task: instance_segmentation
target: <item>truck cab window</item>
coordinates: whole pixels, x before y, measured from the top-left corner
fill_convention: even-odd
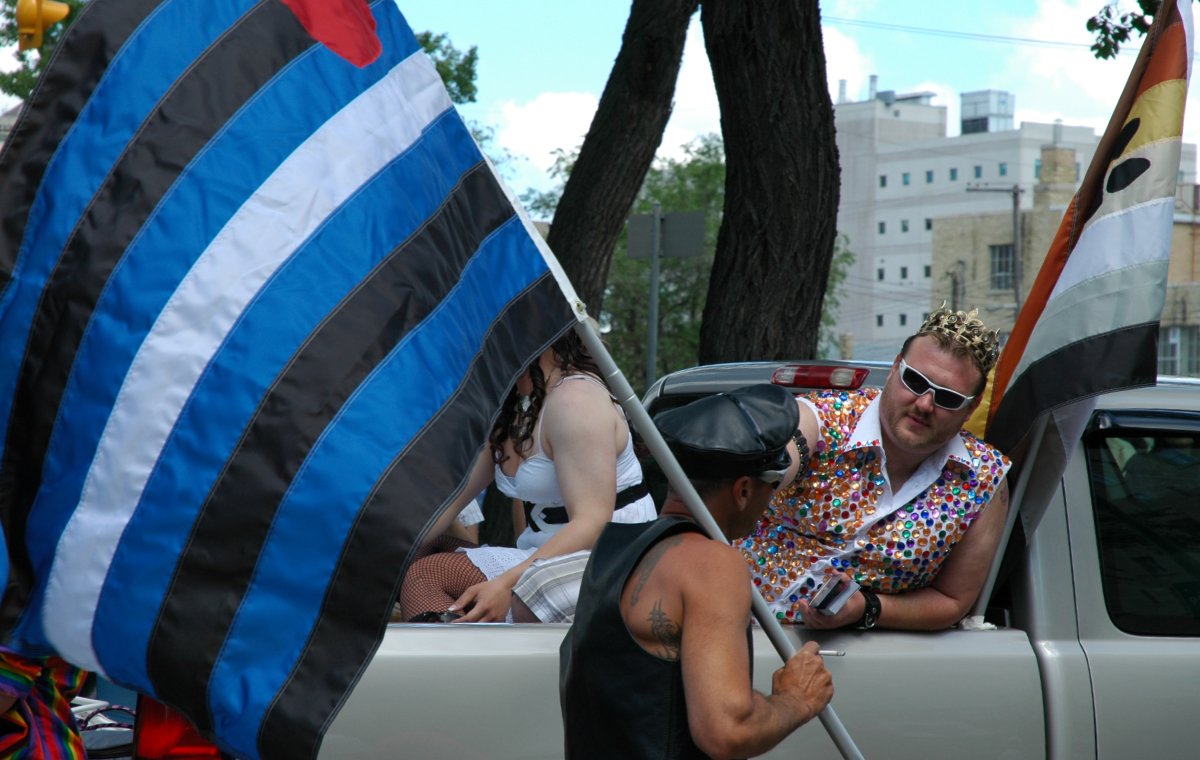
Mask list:
[[[1085,438],[1106,608],[1112,621],[1119,629],[1134,635],[1200,636],[1200,433],[1124,429],[1111,434],[1100,431]]]

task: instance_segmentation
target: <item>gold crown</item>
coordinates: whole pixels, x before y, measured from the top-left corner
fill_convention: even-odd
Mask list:
[[[936,333],[947,336],[965,346],[986,377],[998,360],[1000,350],[998,333],[989,329],[977,318],[978,310],[973,310],[968,313],[948,309],[944,300],[942,305],[927,317],[917,334]]]

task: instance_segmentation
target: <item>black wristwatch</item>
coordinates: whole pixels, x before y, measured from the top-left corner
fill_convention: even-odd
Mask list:
[[[865,605],[863,615],[853,626],[862,629],[870,629],[874,628],[878,621],[881,610],[881,603],[877,595],[873,592],[865,588],[860,588],[859,593],[864,597]]]

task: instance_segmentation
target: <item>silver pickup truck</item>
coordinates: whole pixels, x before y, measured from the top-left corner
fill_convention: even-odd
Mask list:
[[[1095,414],[1046,513],[1026,543],[1016,534],[1012,566],[993,596],[988,616],[997,630],[906,633],[884,630],[819,632],[791,629],[798,642],[815,639],[825,648],[843,650],[846,656],[825,659],[835,681],[837,712],[866,758],[1195,758],[1200,752],[1200,383],[1163,378],[1158,387],[1100,397]],[[366,760],[376,758],[561,758],[563,753],[558,690],[558,651],[566,625],[390,625],[377,655],[325,737],[320,760]],[[806,363],[802,371],[777,373],[782,363],[696,367],[663,378],[643,400],[652,414],[708,394],[778,377],[882,385],[887,366],[858,363]],[[766,757],[815,759],[840,757],[816,720],[796,732]],[[754,687],[767,693],[780,659],[761,630],[755,629]]]

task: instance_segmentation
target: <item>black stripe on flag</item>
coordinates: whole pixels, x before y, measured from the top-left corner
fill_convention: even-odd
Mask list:
[[[1111,391],[1153,385],[1157,378],[1157,335],[1160,323],[1156,321],[1123,328],[1091,337],[1066,346],[1033,362],[1005,392],[987,435],[987,442],[1005,451],[1014,451],[1039,415],[1068,403]],[[1079,368],[1095,368],[1089,372],[1081,372]]]
[[[210,731],[207,692],[208,680],[250,580],[278,507],[311,447],[357,387],[390,351],[443,301],[482,242],[514,214],[513,207],[483,161],[465,173],[436,213],[380,263],[313,332],[268,389],[204,502],[159,613],[148,649],[148,671],[158,695],[190,716],[201,730]]]
[[[377,650],[397,595],[409,554],[448,502],[447,493],[456,495],[465,483],[506,394],[529,363],[574,325],[570,306],[552,275],[547,272],[517,296],[493,322],[484,344],[455,393],[395,459],[364,504],[345,543],[317,621],[296,666],[264,717],[257,743],[264,760],[314,758],[323,734]],[[413,695],[418,697],[422,687],[412,683]]]
[[[106,7],[118,0],[93,0],[80,7],[79,14],[54,51],[53,65],[48,65],[39,76],[32,94],[23,106],[0,156],[0,295],[9,286],[25,232],[27,218],[49,162],[91,96],[114,57],[136,28],[158,7],[163,0],[125,0],[120,13],[106,12]],[[9,587],[18,589],[12,597],[6,592],[0,607],[0,630],[9,631],[27,598],[33,572],[25,540],[28,509],[13,509],[15,483],[0,479],[0,524],[3,528],[9,559]]]
[[[52,61],[39,76],[29,99],[25,102],[0,154],[0,253],[0,292],[8,285],[25,231],[26,220],[50,160],[87,102],[115,56],[138,27],[164,0],[90,0],[78,9],[78,15],[54,51]],[[121,4],[120,12],[108,12],[107,6]]]
[[[25,521],[41,484],[43,465],[62,395],[87,324],[109,277],[127,247],[184,168],[239,109],[293,59],[315,44],[289,8],[276,0],[262,0],[213,43],[175,84],[144,122],[94,196],[72,234],[41,295],[33,321],[18,380],[0,471],[0,493],[11,495],[14,521]],[[32,571],[23,547],[19,556],[10,555],[10,577],[0,614],[0,627],[10,626],[26,602],[32,583]]]

